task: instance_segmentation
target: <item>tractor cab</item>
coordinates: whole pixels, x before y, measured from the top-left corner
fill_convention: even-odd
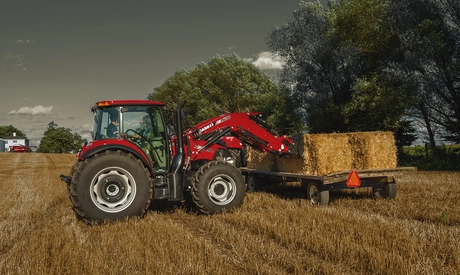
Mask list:
[[[111,143],[120,144],[128,142],[136,146],[144,152],[152,166],[155,172],[167,172],[169,167],[168,156],[168,140],[162,112],[164,105],[162,104],[154,105],[152,101],[106,101],[104,102],[99,102],[93,107],[94,123],[92,135],[94,141],[103,140],[107,143]]]

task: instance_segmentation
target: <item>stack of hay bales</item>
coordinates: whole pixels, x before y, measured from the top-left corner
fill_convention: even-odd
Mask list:
[[[311,175],[323,175],[352,169],[361,170],[372,169],[395,168],[397,164],[396,157],[396,148],[393,133],[389,132],[358,132],[354,133],[334,134],[307,134],[303,136],[304,150],[302,158],[296,158],[284,157],[269,153],[265,153],[259,152],[254,149],[247,149],[248,168],[261,170],[297,173]]]

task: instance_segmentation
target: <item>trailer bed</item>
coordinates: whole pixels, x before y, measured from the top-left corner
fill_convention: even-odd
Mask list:
[[[367,187],[372,187],[374,195],[378,197],[394,199],[396,195],[396,184],[394,177],[409,171],[416,171],[417,167],[403,167],[382,169],[362,170],[349,170],[323,175],[310,175],[295,173],[251,169],[246,167],[240,167],[240,170],[245,177],[248,189],[254,191],[258,185],[268,181],[266,179],[274,180],[278,182],[301,182],[303,186],[307,188],[307,197],[314,203],[324,205],[328,204],[329,200],[329,191],[344,189]]]

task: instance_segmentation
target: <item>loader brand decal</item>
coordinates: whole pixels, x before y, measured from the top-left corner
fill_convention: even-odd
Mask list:
[[[211,123],[199,129],[200,133],[214,126],[214,123]]]
[[[200,134],[201,133],[205,131],[214,126],[218,126],[217,125],[226,121],[230,119],[231,117],[231,115],[229,115],[225,117],[216,121],[217,122],[212,122],[205,126],[199,129]]]

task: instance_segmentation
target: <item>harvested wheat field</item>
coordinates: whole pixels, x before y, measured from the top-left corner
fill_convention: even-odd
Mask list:
[[[59,180],[59,174],[68,173],[75,159],[74,155],[0,153],[0,274],[457,274],[460,269],[460,173],[429,172],[412,172],[398,178],[398,194],[395,200],[374,200],[365,188],[347,192],[331,193],[330,206],[316,207],[308,204],[298,186],[268,186],[264,192],[248,193],[242,207],[232,212],[212,216],[198,215],[180,208],[151,209],[143,219],[135,218],[121,222],[91,226],[77,220],[72,210],[65,184]]]

